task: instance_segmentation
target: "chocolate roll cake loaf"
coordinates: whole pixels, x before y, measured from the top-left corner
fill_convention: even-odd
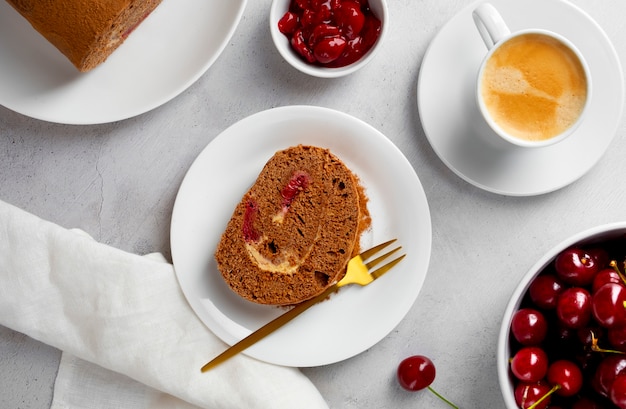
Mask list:
[[[161,0],[7,0],[32,26],[67,57],[76,67],[81,72],[89,71],[107,59],[112,52],[119,47],[136,27],[160,4]]]
[[[285,305],[296,304],[320,294],[328,287],[343,277],[349,259],[358,253],[360,236],[370,223],[364,192],[355,176],[338,158],[323,148],[300,145],[277,152],[266,164],[255,182],[236,207],[216,250],[215,257],[219,269],[224,279],[235,292],[246,299],[260,304]]]

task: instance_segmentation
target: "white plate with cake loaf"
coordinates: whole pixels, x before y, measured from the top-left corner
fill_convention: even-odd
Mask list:
[[[91,124],[112,122],[129,118],[146,112],[167,102],[189,87],[212,65],[226,46],[238,24],[245,8],[246,0],[161,0],[133,0],[129,2],[62,0],[39,2],[35,0],[1,0],[0,8],[0,104],[12,110],[31,117],[52,122],[72,124]]]
[[[428,205],[422,186],[413,168],[398,148],[384,135],[366,123],[347,114],[326,108],[307,106],[287,106],[260,112],[237,122],[219,135],[201,152],[188,171],[180,187],[173,210],[171,226],[171,245],[173,262],[180,285],[192,308],[209,329],[228,344],[234,343],[285,311],[285,307],[259,304],[244,298],[231,289],[218,269],[215,257],[216,249],[236,207],[253,184],[268,161],[279,151],[300,145],[311,146],[327,149],[344,163],[357,177],[368,200],[367,206],[371,219],[370,227],[360,236],[360,247],[364,249],[395,237],[408,256],[387,274],[367,287],[346,287],[244,352],[260,360],[286,366],[307,367],[329,364],[349,358],[365,350],[383,339],[408,313],[420,291],[428,269],[431,247],[431,223]]]

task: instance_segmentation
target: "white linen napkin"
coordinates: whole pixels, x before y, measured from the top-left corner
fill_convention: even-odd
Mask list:
[[[189,409],[199,409],[199,407],[165,393],[149,387],[125,376],[80,359],[63,351],[54,388],[54,394],[50,409]]]
[[[198,369],[210,358],[223,351],[226,345],[204,326],[188,305],[180,289],[171,264],[151,258],[130,254],[95,241],[76,231],[68,230],[0,201],[0,324],[64,351],[61,373],[62,382],[70,382],[78,376],[78,384],[89,378],[96,386],[109,383],[118,400],[128,395],[128,401],[109,406],[99,401],[93,407],[151,407],[189,408],[188,404],[207,409],[230,408],[328,408],[315,386],[297,369],[266,364],[241,354],[203,375]],[[81,364],[82,359],[108,370],[94,374],[93,368]],[[128,381],[122,375],[137,381],[137,385],[126,386]],[[131,406],[131,401],[142,401],[145,406]],[[57,385],[57,392],[67,392],[68,388]],[[165,402],[165,406],[157,406],[155,401]]]

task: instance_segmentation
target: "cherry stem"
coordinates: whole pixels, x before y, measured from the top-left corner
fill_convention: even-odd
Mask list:
[[[624,284],[626,284],[626,276],[622,273],[617,265],[617,263],[615,260],[611,260],[610,265],[618,275]]]
[[[557,385],[554,385],[550,391],[549,391],[543,396],[533,404],[526,409],[534,409],[542,402],[555,392],[561,388],[560,384],[555,384]]]
[[[616,350],[604,349],[599,347],[598,344],[598,339],[595,335],[593,331],[590,331],[592,338],[591,350],[595,352],[613,353],[618,354],[624,354],[624,352]]]
[[[459,409],[458,406],[457,406],[448,400],[436,391],[430,386],[426,387],[434,394],[439,398],[451,406],[452,408]]]

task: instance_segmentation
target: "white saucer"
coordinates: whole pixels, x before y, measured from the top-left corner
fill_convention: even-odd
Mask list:
[[[363,249],[396,237],[408,256],[396,267],[370,286],[345,288],[243,352],[264,361],[287,366],[308,367],[329,364],[343,360],[362,352],[384,338],[407,314],[419,293],[427,272],[431,248],[431,224],[429,208],[423,188],[413,168],[397,147],[384,135],[363,121],[335,110],[309,106],[287,106],[259,112],[234,124],[219,135],[200,153],[185,176],[176,198],[171,221],[171,245],[173,262],[182,291],[197,315],[210,330],[227,343],[232,344],[285,311],[281,308],[252,303],[235,294],[223,280],[213,257],[216,247],[237,203],[256,178],[265,163],[276,151],[300,144],[306,144],[328,148],[357,174],[366,192],[372,223],[371,230],[365,232],[360,243]]]
[[[230,40],[243,14],[247,0],[164,0],[155,10],[104,63],[86,73],[81,73],[54,47],[5,1],[0,1],[0,105],[27,116],[52,122],[71,124],[94,124],[118,121],[144,113],[167,102],[181,93],[197,80],[216,60]]]
[[[489,142],[483,135],[491,131],[480,116],[474,94],[475,78],[486,49],[474,24],[471,13],[479,2],[466,7],[443,26],[428,48],[421,66],[417,89],[418,109],[424,131],[435,152],[446,165],[461,178],[478,187],[494,193],[513,196],[526,196],[542,194],[562,188],[580,178],[598,162],[612,141],[621,117],[624,99],[624,84],[619,59],[608,37],[592,18],[579,8],[560,0],[528,0],[523,2],[507,0],[491,0],[492,4],[499,10],[512,31],[531,27],[548,29],[568,37],[585,56],[591,72],[593,88],[588,117],[573,135],[564,141],[548,147],[532,149],[500,146]]]

